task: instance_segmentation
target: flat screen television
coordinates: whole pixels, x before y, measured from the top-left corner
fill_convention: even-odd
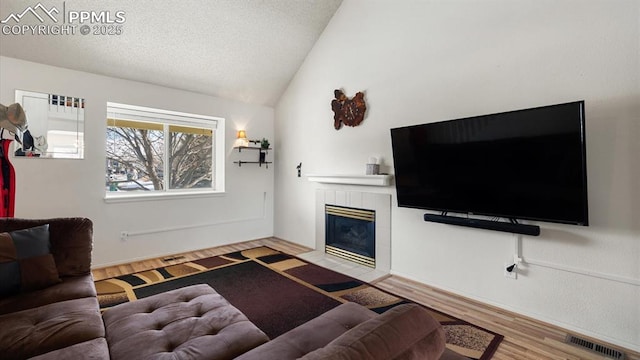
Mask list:
[[[466,214],[475,214],[508,219],[515,223],[517,219],[522,219],[588,226],[588,215],[584,101],[574,102],[397,128],[391,129],[392,146],[398,206],[405,207]]]

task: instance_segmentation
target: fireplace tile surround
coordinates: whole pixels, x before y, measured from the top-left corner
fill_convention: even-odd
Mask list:
[[[391,262],[391,194],[354,191],[345,191],[329,189],[316,189],[316,232],[315,251],[299,255],[301,258],[317,264],[346,274],[360,280],[369,282],[389,274]],[[325,205],[334,205],[376,211],[375,227],[376,241],[375,251],[376,257],[375,269],[333,256],[325,253]]]

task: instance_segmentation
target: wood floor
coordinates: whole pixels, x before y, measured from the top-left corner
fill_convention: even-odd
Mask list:
[[[374,282],[376,286],[416,302],[462,319],[505,336],[493,359],[497,360],[561,359],[575,360],[580,359],[592,360],[611,359],[565,343],[567,330],[491,306],[396,276],[388,276]],[[312,250],[299,245],[274,238],[269,238],[174,255],[167,261],[159,258],[103,268],[93,269],[94,280],[99,280],[116,276],[138,272],[172,264],[243,250],[258,246],[265,245],[292,255],[297,255]],[[624,352],[627,360],[640,360],[640,354],[611,345],[614,349]],[[578,334],[574,334],[591,341],[604,342]]]

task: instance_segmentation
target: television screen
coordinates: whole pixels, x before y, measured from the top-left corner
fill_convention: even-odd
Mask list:
[[[524,219],[582,225],[588,225],[584,101],[568,103],[391,129],[398,206],[515,219]]]

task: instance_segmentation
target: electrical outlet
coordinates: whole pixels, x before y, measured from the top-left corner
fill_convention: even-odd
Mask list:
[[[510,266],[514,264],[510,263],[504,263],[503,269],[504,275],[507,278],[513,279],[517,279],[517,267],[514,267],[512,271],[510,272],[505,269]]]
[[[127,240],[129,235],[128,232],[124,231],[122,231],[120,235],[120,237],[121,241],[125,241]]]

